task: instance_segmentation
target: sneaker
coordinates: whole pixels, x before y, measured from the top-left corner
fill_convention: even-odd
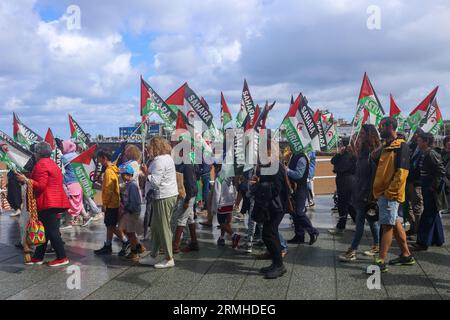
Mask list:
[[[56,259],[50,262],[48,262],[48,266],[51,267],[56,267],[65,265],[69,264],[69,260],[66,256],[66,258],[60,259]]]
[[[260,273],[265,274],[269,272],[275,268],[275,265],[273,264],[269,265],[271,266],[261,268],[259,271]]]
[[[19,209],[17,209],[17,210],[11,213],[10,216],[11,217],[15,217],[20,215],[21,214],[21,210]]]
[[[289,245],[290,244],[300,244],[305,243],[305,239],[302,237],[295,235],[293,238],[287,241]]]
[[[310,237],[309,245],[312,245],[317,241],[319,234],[316,230],[316,233],[311,234]]]
[[[339,255],[339,260],[342,262],[348,262],[355,261],[356,259],[356,250],[354,250],[351,248],[349,248],[346,252],[345,254]]]
[[[111,255],[112,253],[112,247],[111,245],[107,246],[106,243],[102,248],[94,251],[94,254],[97,255]]]
[[[415,264],[415,260],[413,256],[411,255],[407,257],[401,255],[397,258],[389,261],[389,265],[400,266],[400,265],[407,266],[411,266]]]
[[[160,269],[171,268],[175,266],[174,259],[169,260],[169,261],[165,259],[161,262],[154,265],[154,266],[156,269]]]
[[[187,246],[181,250],[184,253],[188,253],[194,251],[199,251],[199,247],[197,242],[192,242]]]
[[[389,269],[387,268],[386,263],[382,262],[379,258],[375,258],[374,263],[376,265],[380,268],[380,272],[385,273],[386,271],[387,273]],[[371,275],[373,273],[367,273]]]
[[[248,253],[252,253],[253,244],[250,242],[248,243],[247,243],[245,247],[245,251]]]
[[[287,250],[283,250],[281,253],[282,258],[285,258],[287,256],[288,252]]]
[[[93,221],[97,221],[102,219],[104,217],[104,213],[102,212],[99,213],[94,215],[92,218]]]
[[[232,237],[232,247],[233,249],[237,249],[238,247],[241,236],[240,235],[235,233]]]
[[[158,263],[156,259],[156,257],[151,257],[153,256],[149,255],[148,256],[139,260],[139,264],[143,265],[152,266],[156,265]]]
[[[83,222],[82,227],[86,227],[94,220],[92,219],[94,218],[90,217],[85,221]]]
[[[364,255],[372,257],[377,255],[378,253],[379,255],[379,246],[371,246],[373,247],[369,250],[364,252]]]
[[[62,231],[69,230],[73,228],[73,225],[72,224],[69,224],[65,225],[61,227],[60,226],[60,231]]]
[[[225,239],[223,238],[219,238],[217,241],[217,245],[220,246],[225,246]]]
[[[287,271],[284,265],[283,265],[279,267],[275,267],[269,271],[265,274],[265,279],[275,279],[284,275]]]
[[[122,249],[119,251],[118,256],[122,257],[127,255],[128,252],[130,248],[130,243],[131,242],[127,241],[122,244]]]
[[[136,249],[138,253],[139,254],[143,254],[146,250],[146,249],[143,245],[139,243],[138,245],[137,243]]]
[[[341,229],[336,228],[332,229],[329,229],[328,232],[332,235],[343,235],[344,233],[344,229]]]
[[[139,255],[137,251],[138,250],[132,250],[125,256],[124,257],[124,258],[130,261],[137,262],[139,261]]]
[[[25,262],[25,265],[41,265],[45,262],[43,260],[39,260],[35,258],[31,258],[31,260],[27,262]]]

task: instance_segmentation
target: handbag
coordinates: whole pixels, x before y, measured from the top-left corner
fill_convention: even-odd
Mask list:
[[[45,230],[44,226],[40,220],[39,222],[37,211],[37,206],[33,191],[33,187],[32,182],[28,179],[27,186],[27,204],[30,218],[26,226],[26,238],[29,245],[33,245],[38,246],[46,243]]]

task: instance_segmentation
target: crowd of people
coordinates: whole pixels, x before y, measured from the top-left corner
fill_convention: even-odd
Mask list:
[[[206,229],[212,228],[215,216],[221,229],[216,245],[225,247],[230,240],[232,249],[241,248],[252,254],[254,244],[263,244],[267,251],[260,257],[270,259],[272,263],[259,271],[268,279],[275,279],[287,272],[282,259],[287,255],[288,244],[316,243],[319,233],[306,213],[309,208],[315,206],[311,183],[315,174],[316,156],[314,152],[292,153],[289,148],[281,151],[278,146],[268,145],[267,159],[259,159],[259,164],[245,170],[238,176],[229,176],[220,163],[195,165],[189,162],[175,164],[174,158],[183,158],[183,151],[174,155],[175,145],[160,137],[154,137],[146,143],[146,163],[142,163],[143,156],[139,148],[131,144],[127,146],[119,160],[115,162],[110,151],[100,149],[95,156],[103,168],[100,179],[102,194],[102,214],[92,198],[86,197],[69,163],[78,154],[76,144],[69,140],[62,142],[64,174],[51,158],[52,150],[49,144],[42,142],[33,145],[34,162],[27,174],[10,174],[9,198],[14,210],[13,215],[20,215],[20,194],[31,185],[37,201],[38,216],[45,228],[47,242],[35,249],[31,260],[27,264],[43,264],[45,252],[54,250],[56,259],[48,263],[49,267],[68,264],[61,232],[78,224],[87,228],[90,223],[103,217],[106,228],[105,241],[102,247],[94,251],[95,255],[113,255],[112,243],[114,235],[121,241],[122,247],[118,255],[130,261],[160,269],[175,267],[175,256],[201,250],[197,235],[197,212],[207,211],[207,219],[198,223]],[[385,117],[378,128],[370,124],[363,125],[359,133],[344,143],[331,161],[336,174],[337,206],[339,217],[336,227],[328,231],[335,236],[343,235],[349,216],[355,223],[356,229],[349,249],[338,257],[343,262],[355,261],[367,220],[372,234],[372,247],[363,254],[375,257],[375,262],[384,273],[390,265],[411,265],[415,263],[411,250],[426,250],[432,245],[441,246],[444,242],[444,233],[440,215],[448,209],[450,154],[450,137],[445,138],[443,151],[435,149],[433,136],[418,129],[408,143],[397,131],[397,120]],[[286,213],[291,215],[294,231],[294,237],[286,241],[278,229]],[[394,236],[401,250],[401,256],[390,261],[385,261]],[[233,216],[241,221],[247,216],[245,240],[240,240],[245,236],[232,228]],[[28,252],[32,252],[22,231],[22,247]],[[189,243],[182,248],[182,237],[189,232]],[[279,166],[275,173],[267,169],[276,161]],[[410,224],[407,233],[398,215]],[[25,203],[22,212],[24,216],[29,204]],[[148,249],[142,242],[150,239]],[[410,249],[408,240],[415,241]],[[202,201],[196,201],[200,193]]]

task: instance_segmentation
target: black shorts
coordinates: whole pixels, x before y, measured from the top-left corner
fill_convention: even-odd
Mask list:
[[[106,227],[117,226],[118,222],[118,218],[119,210],[118,208],[108,208],[105,210],[104,223]]]
[[[217,216],[218,222],[220,225],[225,224],[227,224],[230,220],[232,214],[230,213],[222,214],[224,213],[218,213]]]

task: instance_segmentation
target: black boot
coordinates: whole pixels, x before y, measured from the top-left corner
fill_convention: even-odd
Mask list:
[[[112,253],[112,247],[111,245],[107,246],[106,243],[101,249],[97,250],[94,251],[94,254],[99,255],[111,255]]]
[[[293,238],[287,241],[290,244],[301,244],[305,242],[304,238],[297,235],[296,234]]]

